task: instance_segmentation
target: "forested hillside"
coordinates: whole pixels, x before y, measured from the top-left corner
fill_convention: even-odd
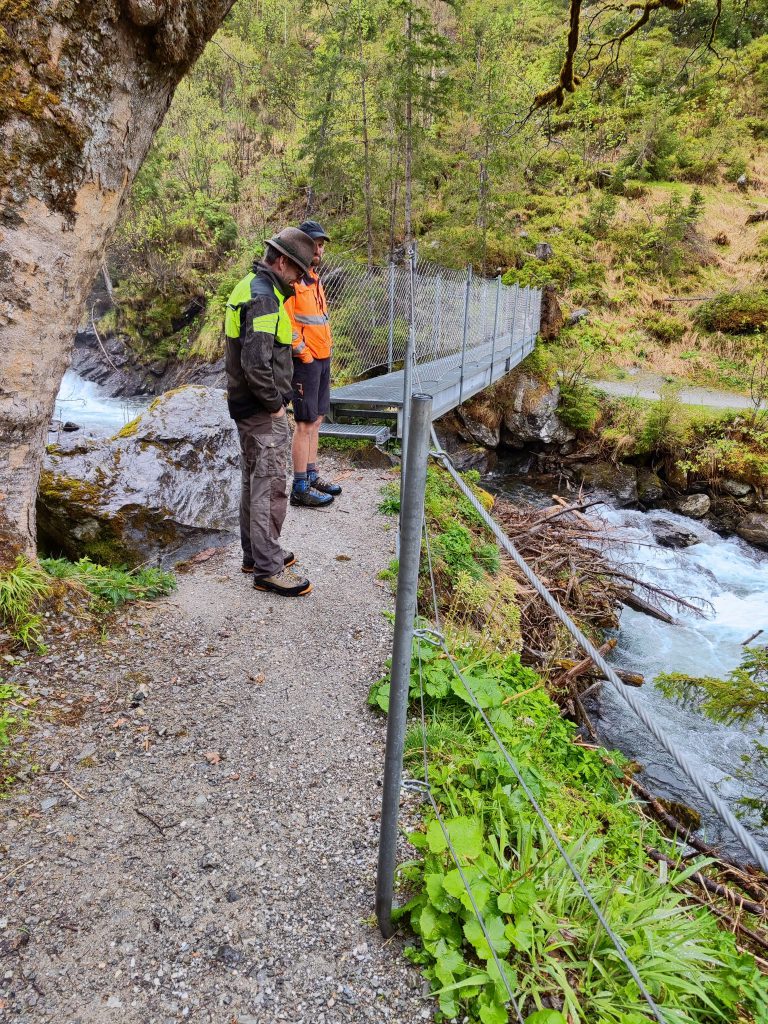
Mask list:
[[[379,262],[402,254],[405,239],[415,238],[421,258],[528,283],[554,283],[572,306],[588,305],[594,314],[573,340],[606,349],[617,366],[639,360],[666,372],[743,387],[745,355],[755,346],[740,335],[758,330],[768,315],[762,283],[768,258],[768,223],[747,218],[768,208],[768,126],[763,112],[768,94],[768,4],[727,5],[699,0],[680,10],[654,9],[641,29],[617,46],[629,17],[594,8],[583,14],[576,70],[585,79],[561,106],[536,107],[536,97],[557,83],[566,44],[568,6],[558,0],[530,0],[515,6],[493,0],[317,3],[263,0],[255,5],[239,2],[188,78],[183,82],[132,193],[108,257],[120,299],[116,325],[154,355],[216,354],[222,299],[267,233],[310,212],[332,229],[335,252]],[[659,309],[659,299],[750,289],[746,328],[740,310],[713,325],[691,319],[696,303],[682,302]],[[551,259],[535,258],[536,242],[552,245]]]

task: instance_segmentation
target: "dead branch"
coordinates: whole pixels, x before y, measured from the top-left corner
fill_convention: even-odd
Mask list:
[[[696,872],[689,877],[707,891],[726,900],[733,906],[759,917],[768,917],[768,907],[764,902],[760,903],[747,900],[726,886],[714,880],[701,872]],[[659,863],[665,863],[676,868],[679,862],[651,847],[645,847],[646,851],[651,858]]]
[[[704,855],[716,860],[723,873],[755,900],[763,903],[767,895],[760,886],[758,880],[750,878],[742,869],[725,858],[714,848],[705,843],[670,813],[666,809],[645,787],[634,778],[628,780],[632,789],[636,791],[651,808],[654,816],[685,843]]]

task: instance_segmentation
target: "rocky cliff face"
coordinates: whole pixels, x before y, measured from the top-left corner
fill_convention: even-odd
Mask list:
[[[240,482],[238,441],[233,423],[228,416],[224,391],[192,385],[166,394],[111,439],[80,438],[76,435],[61,435],[61,443],[49,446],[45,460],[38,500],[40,548],[76,558],[86,554],[105,564],[135,564],[145,561],[184,557],[199,547],[230,536],[237,528]]]

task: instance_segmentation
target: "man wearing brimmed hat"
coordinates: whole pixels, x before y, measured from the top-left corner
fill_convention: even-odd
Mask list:
[[[313,220],[305,220],[298,228],[313,239],[315,248],[311,267],[295,282],[293,296],[286,301],[286,309],[292,321],[294,366],[293,383],[293,407],[295,426],[292,449],[294,477],[290,499],[291,505],[315,508],[327,506],[341,493],[341,486],[320,476],[317,465],[319,431],[330,404],[330,371],[332,340],[326,298],[317,270],[323,256],[325,243],[330,240],[320,224]]]
[[[296,228],[286,228],[267,241],[263,262],[254,262],[253,271],[241,280],[229,296],[225,318],[228,409],[237,426],[241,449],[242,482],[240,512],[240,527],[244,572],[253,573],[253,588],[291,597],[303,596],[311,591],[310,581],[290,569],[297,559],[280,546],[280,536],[287,509],[286,473],[291,436],[285,410],[292,397],[292,325],[283,303],[293,294],[292,285],[311,266],[315,250],[314,239]]]

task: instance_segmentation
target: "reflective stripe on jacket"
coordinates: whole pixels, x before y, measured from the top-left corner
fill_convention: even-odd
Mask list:
[[[294,297],[286,300],[285,307],[292,323],[294,352],[298,353],[307,347],[314,358],[322,359],[330,357],[332,348],[332,339],[325,294],[320,279],[312,269],[293,285]]]

